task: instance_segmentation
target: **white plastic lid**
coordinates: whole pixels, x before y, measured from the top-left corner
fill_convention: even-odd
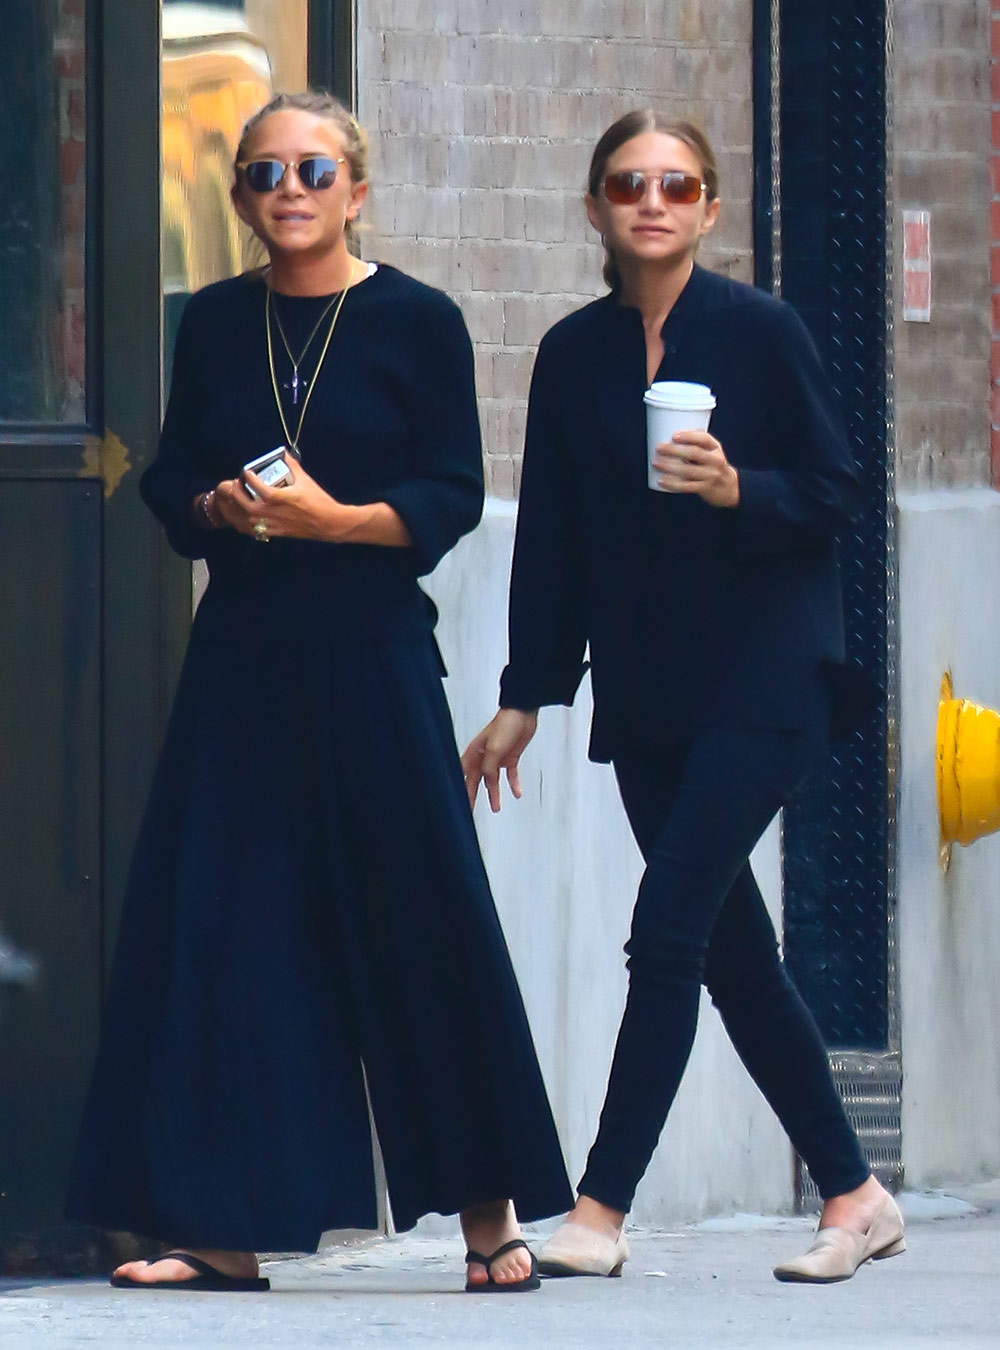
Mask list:
[[[652,384],[644,395],[644,402],[655,405],[681,409],[702,410],[716,408],[716,399],[710,388],[702,384],[679,381],[659,381]]]

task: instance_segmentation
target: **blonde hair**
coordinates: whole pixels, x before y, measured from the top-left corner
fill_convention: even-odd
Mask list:
[[[655,132],[673,137],[688,146],[698,159],[702,177],[706,186],[706,199],[709,203],[718,197],[719,179],[717,162],[712,148],[704,132],[694,123],[684,120],[674,120],[652,109],[636,109],[622,116],[603,133],[594,149],[588,175],[588,194],[596,199],[600,193],[608,161],[615,151],[634,137],[649,132]],[[611,288],[616,289],[620,284],[620,276],[612,252],[605,247],[604,279]]]
[[[300,111],[331,121],[343,136],[345,147],[344,153],[353,183],[366,182],[368,174],[368,139],[363,129],[348,108],[332,95],[322,90],[294,93],[280,93],[250,117],[243,127],[233,166],[246,158],[247,146],[253,134],[265,119],[275,113],[288,110]],[[355,222],[348,222],[345,228],[345,237],[349,248],[355,255],[359,253],[359,236]]]

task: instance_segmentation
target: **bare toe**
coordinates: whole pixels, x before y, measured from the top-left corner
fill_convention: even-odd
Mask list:
[[[468,1251],[483,1255],[489,1255],[503,1247],[507,1243],[521,1239],[520,1230],[512,1204],[508,1201],[497,1201],[471,1207],[461,1212],[462,1227]],[[532,1271],[531,1255],[523,1246],[504,1253],[491,1263],[488,1270],[480,1261],[468,1264],[467,1283],[469,1287],[480,1287],[492,1281],[496,1284],[516,1283],[529,1278]]]
[[[114,1271],[114,1277],[120,1277],[136,1283],[145,1284],[162,1282],[183,1283],[197,1278],[200,1272],[187,1261],[177,1258],[187,1254],[206,1263],[215,1271],[223,1275],[238,1278],[254,1278],[259,1272],[255,1254],[251,1253],[215,1250],[186,1252],[180,1249],[175,1253],[145,1261],[126,1262]]]
[[[504,1255],[493,1264],[492,1273],[494,1281],[498,1283],[515,1282],[527,1279],[531,1272],[531,1263],[529,1254],[525,1249],[521,1248]]]
[[[475,1285],[487,1284],[489,1277],[488,1271],[485,1266],[477,1262],[470,1262],[467,1267],[467,1277],[468,1283]]]
[[[161,1259],[150,1261],[139,1261],[126,1263],[115,1270],[114,1275],[127,1278],[138,1283],[151,1283],[161,1281],[183,1282],[192,1278],[197,1273],[184,1263],[174,1259]]]

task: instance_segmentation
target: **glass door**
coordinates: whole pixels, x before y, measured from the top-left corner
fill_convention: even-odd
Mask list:
[[[162,247],[165,357],[167,379],[176,328],[186,299],[194,290],[250,267],[257,258],[251,237],[237,218],[230,201],[234,157],[242,125],[277,92],[302,90],[308,84],[309,0],[233,0],[228,4],[164,0],[162,19]]]
[[[0,569],[5,580],[0,610],[0,1022],[0,1245],[40,1220],[51,1222],[59,1216],[74,1128],[66,1107],[80,1098],[93,1046],[100,998],[101,898],[101,578],[102,484],[96,480],[100,455],[96,277],[97,239],[89,209],[95,156],[93,7],[74,0],[7,0],[0,53],[0,162],[5,170],[0,239],[5,294],[0,305]]]
[[[14,1239],[23,1260],[41,1229],[50,1260],[62,1260],[56,1238],[79,1113],[98,1033],[102,984],[114,943],[120,900],[191,617],[191,568],[172,554],[137,492],[138,477],[155,453],[161,419],[164,355],[179,305],[189,290],[244,267],[248,255],[227,198],[239,124],[276,89],[322,84],[350,97],[352,0],[261,0],[208,4],[153,0],[4,0],[0,71],[0,152],[5,184],[0,233],[5,293],[0,309],[0,563],[5,581],[0,613],[0,1031],[0,1251]]]

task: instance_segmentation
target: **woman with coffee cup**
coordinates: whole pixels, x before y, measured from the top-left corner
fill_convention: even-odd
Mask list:
[[[698,128],[641,109],[618,120],[599,140],[590,167],[586,209],[605,246],[609,294],[557,323],[540,344],[531,389],[510,596],[509,661],[501,680],[500,710],[462,757],[471,801],[484,781],[493,810],[500,810],[500,770],[519,797],[518,765],[544,705],[572,703],[589,649],[594,705],[590,757],[612,762],[630,823],[646,862],[627,945],[629,988],[597,1134],[571,1215],[538,1254],[542,1273],[616,1275],[629,1254],[622,1226],[678,1088],[694,1037],[701,983],[707,986],[738,1052],[806,1162],[824,1200],[819,1232],[808,1254],[775,1270],[781,1280],[826,1281],[848,1278],[862,1261],[904,1250],[902,1222],[894,1201],[873,1176],[842,1108],[818,1029],[785,972],[748,857],[765,828],[818,757],[846,714],[844,644],[835,537],[858,506],[858,479],[827,379],[805,327],[790,307],[757,290],[702,269],[694,255],[719,216],[718,176],[711,148]],[[681,384],[700,406],[666,443],[653,444],[653,481],[647,486],[645,389]]]
[[[459,1213],[468,1244],[466,1289],[502,1293],[539,1287],[517,1220],[560,1213],[572,1198],[523,1007],[480,857],[442,684],[433,605],[417,583],[480,517],[482,470],[471,344],[459,310],[446,296],[387,265],[364,264],[348,245],[367,190],[365,140],[352,115],[327,95],[279,96],[247,124],[237,156],[233,204],[269,252],[269,267],[210,286],[190,299],[182,318],[160,451],[142,478],[142,493],[182,557],[207,559],[211,580],[198,612],[129,882],[99,1057],[85,1115],[69,1210],[77,1220],[169,1241],[177,1250],[115,1271],[119,1288],[262,1289],[255,1251],[313,1250],[325,1229],[378,1226],[370,1106],[396,1228],[408,1229],[426,1212]]]

